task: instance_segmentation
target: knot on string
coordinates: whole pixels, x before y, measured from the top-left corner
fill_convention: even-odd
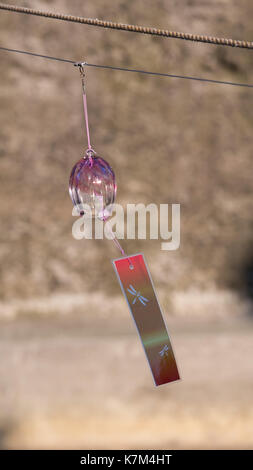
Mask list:
[[[95,157],[97,155],[94,149],[90,148],[88,148],[85,153],[84,158],[88,158],[89,159],[89,163],[91,167],[93,164],[93,157]]]

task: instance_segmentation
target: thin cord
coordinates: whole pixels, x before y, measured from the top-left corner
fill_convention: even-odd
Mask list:
[[[21,7],[14,5],[9,5],[0,3],[0,9],[4,10],[49,18],[66,21],[85,24],[100,27],[112,29],[158,36],[181,39],[190,41],[206,43],[225,46],[253,49],[253,42],[242,40],[236,40],[232,39],[215,37],[204,35],[200,35],[188,33],[171,31],[152,27],[145,27],[136,25],[132,25],[94,19],[61,14],[32,9],[30,8]]]
[[[91,150],[90,134],[89,127],[88,118],[87,101],[87,97],[85,92],[84,91],[83,96],[84,111],[85,119],[86,129],[88,145],[88,150]]]
[[[116,70],[121,71],[128,72],[132,72],[157,76],[165,77],[182,79],[189,80],[193,80],[197,81],[213,83],[227,85],[246,87],[252,88],[253,86],[252,84],[248,84],[226,81],[222,81],[213,79],[209,79],[197,77],[188,76],[171,74],[165,73],[154,72],[146,71],[138,69],[133,69],[125,68],[110,66],[105,66],[94,64],[87,63],[86,65],[91,67],[95,67],[99,68]]]
[[[128,263],[129,263],[129,267],[131,270],[135,268],[134,267],[131,261],[131,260],[125,252],[118,240],[115,234],[113,234],[114,236],[113,241],[116,246],[120,251],[122,255],[122,256],[127,257]]]
[[[128,256],[124,250],[115,234],[112,229],[111,225],[110,224],[108,228],[108,223],[107,226],[107,230],[109,230],[111,235],[113,236],[112,240],[117,248],[118,248],[122,255],[122,256],[127,257],[128,263],[129,263],[129,267],[132,271],[134,268],[134,267],[131,261],[130,257],[128,257]]]
[[[177,75],[165,73],[153,72],[141,70],[110,66],[94,64],[89,63],[85,63],[86,66],[119,71],[139,73],[154,76],[174,78],[204,82],[216,84],[236,86],[242,87],[253,88],[253,84],[249,84],[218,80],[187,76],[181,75]],[[10,52],[18,53],[47,59],[51,60],[64,62],[74,64],[78,63],[72,60],[71,60],[50,56],[19,50],[2,47],[0,47],[0,50]]]
[[[38,57],[52,60],[57,61],[65,62],[68,63],[75,64],[75,61],[70,60],[56,57],[39,54],[21,50],[14,49],[2,47],[0,47],[0,51],[1,50],[8,52],[13,52],[21,54],[26,54],[26,55]]]
[[[86,130],[88,145],[88,149],[89,151],[93,151],[92,146],[91,148],[90,133],[89,128],[88,113],[87,100],[85,84],[85,74],[84,67],[85,63],[80,63],[73,64],[79,67],[79,69],[81,78],[82,88],[83,103],[84,109],[84,113]]]

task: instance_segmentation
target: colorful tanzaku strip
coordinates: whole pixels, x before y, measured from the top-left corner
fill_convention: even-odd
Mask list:
[[[134,320],[148,360],[154,380],[156,386],[179,380],[180,378],[175,358],[168,333],[156,295],[151,277],[142,254],[137,254],[113,260],[113,264],[116,272],[123,292]]]

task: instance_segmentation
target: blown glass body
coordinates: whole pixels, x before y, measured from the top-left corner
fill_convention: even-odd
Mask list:
[[[86,216],[87,217],[97,217],[105,221],[111,214],[110,205],[114,203],[116,194],[116,185],[114,172],[108,163],[102,158],[98,156],[86,156],[85,158],[81,158],[74,166],[71,172],[69,183],[69,190],[70,196],[74,205],[77,209],[77,214]]]

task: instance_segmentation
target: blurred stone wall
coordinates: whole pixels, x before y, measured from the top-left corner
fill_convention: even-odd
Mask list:
[[[210,287],[241,289],[250,284],[253,263],[252,242],[253,231],[252,138],[253,107],[251,89],[218,85],[89,68],[87,72],[87,90],[92,143],[98,153],[110,162],[115,171],[118,185],[117,203],[181,203],[181,248],[175,252],[162,252],[160,241],[140,240],[123,242],[127,253],[144,252],[157,285],[163,292],[194,287],[205,290]],[[72,207],[68,192],[68,177],[73,164],[81,157],[86,146],[79,75],[72,65],[15,54],[0,52],[1,67],[0,82],[0,221],[0,299],[5,300],[63,293],[75,293],[97,291],[120,292],[109,260],[119,255],[110,241],[77,241],[72,238]],[[214,46],[108,30],[0,11],[0,45],[75,60],[84,59],[91,63],[139,68],[148,70],[252,83],[252,51]],[[248,0],[239,3],[235,0],[209,1],[181,0],[180,4],[175,1],[117,1],[109,3],[104,0],[67,2],[67,0],[26,2],[16,0],[16,4],[83,16],[159,27],[182,31],[252,40],[252,2]]]

